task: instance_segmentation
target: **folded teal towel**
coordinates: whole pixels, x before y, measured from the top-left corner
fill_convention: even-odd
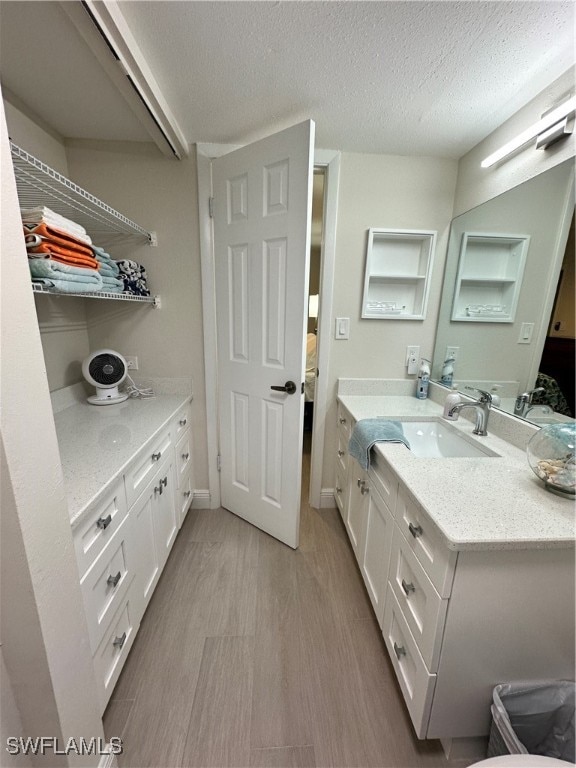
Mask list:
[[[99,290],[102,286],[102,278],[96,270],[83,267],[79,267],[61,263],[50,259],[28,259],[29,269],[33,279],[43,278],[50,280],[69,281],[77,283],[85,283],[94,286],[86,290]]]
[[[102,290],[110,292],[122,292],[124,287],[123,281],[115,278],[106,276],[102,276],[102,284],[103,282]]]
[[[70,280],[50,278],[33,278],[33,282],[42,284],[56,291],[64,293],[91,293],[101,291],[101,286],[97,284],[93,284],[74,280]]]
[[[108,253],[101,247],[92,245],[91,248],[95,257],[101,265],[100,270],[101,274],[116,277],[119,273],[119,269],[116,263]]]
[[[404,435],[401,422],[374,418],[372,419],[362,419],[355,424],[348,445],[349,454],[355,458],[363,469],[368,470],[370,463],[370,450],[375,443],[383,441],[390,442],[400,442],[410,448],[409,443]]]

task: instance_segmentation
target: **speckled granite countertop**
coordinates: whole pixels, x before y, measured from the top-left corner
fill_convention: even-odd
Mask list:
[[[472,435],[473,424],[461,417],[457,422],[449,422],[450,426],[497,453],[498,457],[466,458],[418,458],[403,445],[396,443],[377,443],[375,448],[426,511],[443,535],[449,548],[455,550],[559,548],[574,547],[576,507],[573,500],[548,493],[527,464],[526,453],[493,434],[483,437]],[[338,399],[354,419],[380,418],[416,420],[442,417],[442,407],[431,401],[402,396],[340,395]]]
[[[149,399],[130,399],[117,405],[93,406],[86,403],[78,403],[54,415],[71,523],[74,528],[83,515],[112,484],[123,471],[142,447],[191,399],[190,395],[157,396]]]

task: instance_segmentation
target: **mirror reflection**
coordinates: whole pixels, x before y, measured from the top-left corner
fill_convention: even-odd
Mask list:
[[[573,161],[566,162],[455,218],[451,227],[431,379],[470,395],[465,387],[477,387],[491,392],[496,406],[538,425],[573,420],[576,415],[574,399],[575,312],[574,283],[574,176]]]

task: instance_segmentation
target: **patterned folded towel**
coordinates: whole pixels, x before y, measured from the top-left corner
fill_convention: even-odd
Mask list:
[[[150,292],[147,286],[147,275],[144,267],[133,260],[124,259],[116,261],[119,269],[119,278],[123,280],[124,284],[124,293],[134,294],[132,295],[151,296]]]
[[[370,451],[374,444],[381,441],[394,442],[400,442],[410,448],[409,443],[404,435],[401,422],[381,419],[362,419],[355,424],[348,445],[349,454],[356,459],[363,469],[368,470],[370,463]]]

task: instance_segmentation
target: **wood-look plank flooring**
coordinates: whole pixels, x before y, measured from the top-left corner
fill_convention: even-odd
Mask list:
[[[310,509],[305,499],[309,482],[309,453],[304,452],[300,547],[295,552],[225,510],[191,510],[179,534],[103,719],[106,736],[123,738],[124,752],[119,758],[120,768],[235,767],[254,768],[443,768],[449,765],[437,741],[418,741],[414,733],[338,511]]]

